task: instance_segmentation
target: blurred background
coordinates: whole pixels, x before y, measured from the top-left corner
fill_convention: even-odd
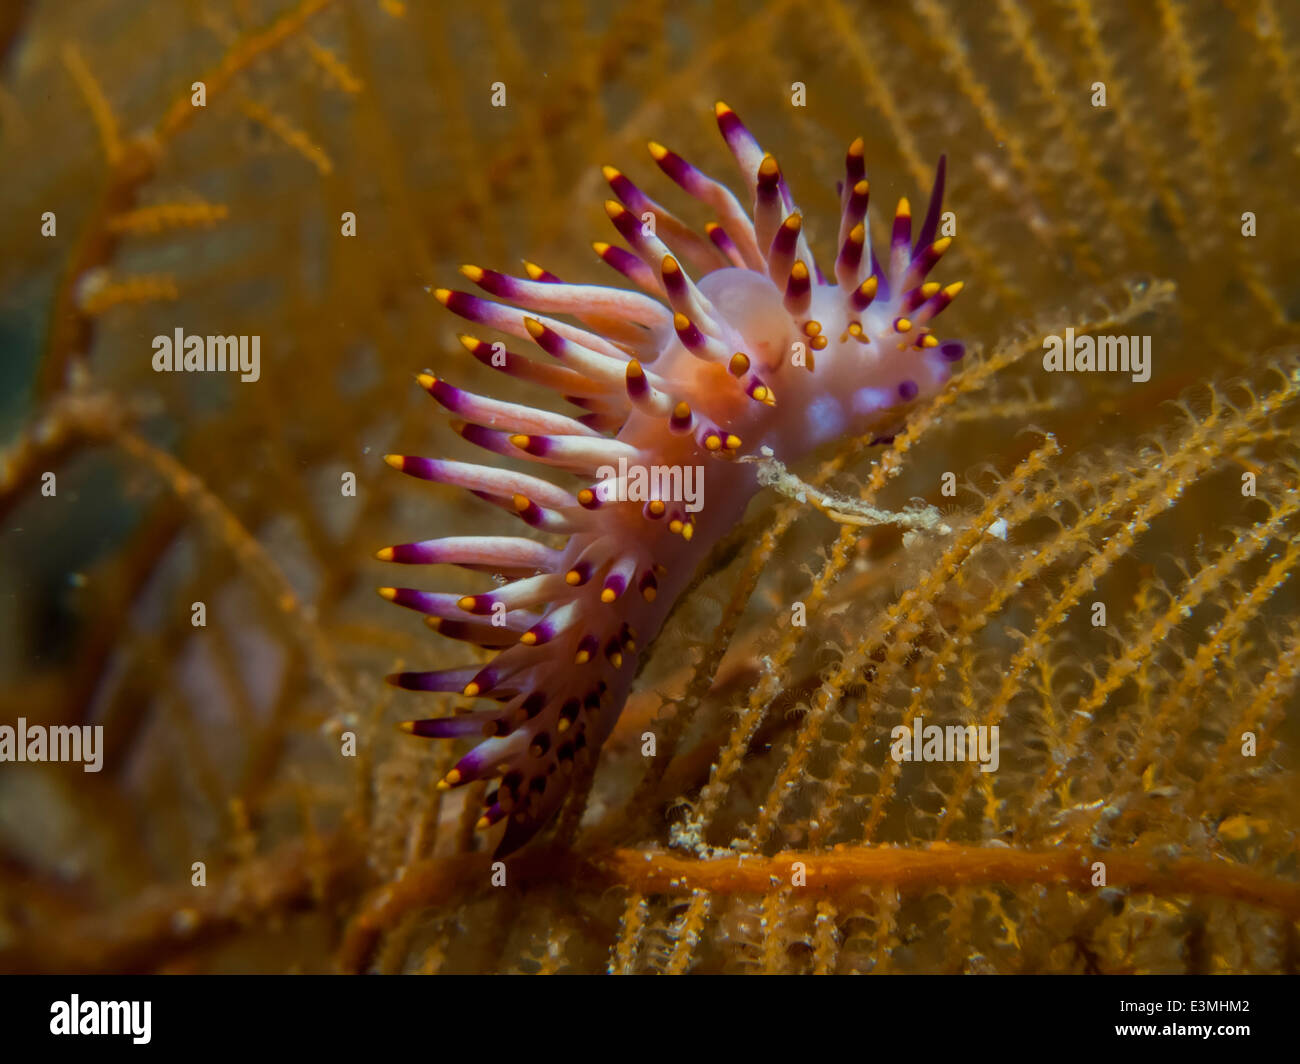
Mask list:
[[[442,4],[412,0],[6,0],[0,18],[0,723],[102,724],[105,766],[0,764],[0,970],[221,971],[1280,971],[1298,965],[1295,643],[1296,348],[1300,298],[1300,17],[1277,0],[788,2]],[[864,135],[878,243],[900,195],[923,200],[943,152],[958,231],[939,278],[967,284],[941,325],[973,350],[951,402],[899,446],[821,455],[832,488],[900,507],[916,496],[946,508],[958,529],[1010,517],[1007,543],[904,542],[882,529],[848,529],[768,492],[709,565],[650,653],[622,727],[552,841],[520,856],[518,888],[494,894],[459,797],[432,791],[456,751],[399,735],[393,722],[434,713],[433,697],[385,689],[385,672],[461,664],[464,656],[373,593],[391,578],[372,552],[393,542],[514,528],[491,507],[389,471],[384,452],[471,457],[412,377],[427,366],[474,390],[515,400],[536,398],[471,360],[428,286],[457,285],[459,262],[517,273],[524,257],[574,282],[619,283],[589,246],[610,236],[600,164],[611,163],[698,226],[709,219],[658,177],[644,142],[657,139],[739,189],[712,116],[714,100],[726,99],[783,166],[822,262],[833,257],[844,147]],[[1131,881],[1108,892],[983,867],[974,886],[940,876],[900,890],[897,874],[815,896],[639,881],[615,855],[666,850],[763,854],[885,844],[924,854],[940,843],[1036,852],[1113,851]],[[931,720],[1003,720],[1003,769],[996,781],[885,770],[888,727],[918,708]],[[1041,337],[1065,328],[1153,336],[1152,380],[1043,374]],[[261,379],[152,371],[153,338],[185,333],[261,336]],[[1256,765],[1224,754],[1243,720],[1268,737]],[[668,739],[649,769],[633,740],[652,720]],[[1171,885],[1169,860],[1209,870],[1204,888]],[[793,599],[812,603],[807,632],[780,631]],[[1088,628],[1093,598],[1111,603],[1111,636]],[[436,573],[422,586],[474,590],[472,574]],[[1241,867],[1246,887],[1215,879],[1224,861]],[[937,490],[949,469],[963,482],[955,501]]]

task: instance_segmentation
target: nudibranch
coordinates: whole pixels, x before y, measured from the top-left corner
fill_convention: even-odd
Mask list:
[[[400,689],[461,695],[491,704],[487,708],[403,724],[417,737],[483,737],[438,784],[442,789],[493,779],[478,827],[507,822],[496,855],[515,851],[550,820],[568,791],[575,766],[594,759],[622,711],[637,663],[705,555],[740,518],[759,486],[756,465],[738,458],[763,453],[787,463],[830,439],[896,430],[908,408],[941,389],[965,347],[935,337],[931,324],[962,288],[924,280],[952,241],[938,238],[945,163],[940,159],[928,209],[914,240],[908,200],[898,202],[887,255],[877,257],[867,236],[868,184],[861,138],[848,148],[833,282],[817,267],[781,168],[725,104],[718,103],[716,120],[753,200],[752,216],[729,189],[656,142],[648,148],[660,170],[716,216],[700,236],[612,166],[603,170],[615,197],[604,208],[626,245],[594,243],[597,256],[642,291],[568,282],[529,262],[526,279],[467,265],[461,271],[492,299],[456,290],[436,289],[438,302],[468,321],[530,345],[531,358],[492,340],[462,335],[461,342],[482,364],[555,393],[583,413],[573,416],[472,394],[426,371],[418,382],[454,416],[453,426],[464,439],[502,458],[523,460],[577,475],[576,492],[540,476],[453,460],[389,455],[386,462],[413,477],[459,487],[508,510],[551,540],[502,536],[453,536],[403,544],[378,551],[381,560],[407,564],[454,564],[505,579],[482,594],[461,596],[400,587],[380,588],[382,597],[423,614],[439,634],[497,651],[487,664],[389,676]]]

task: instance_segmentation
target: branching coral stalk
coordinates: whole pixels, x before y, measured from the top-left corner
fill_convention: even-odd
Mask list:
[[[1249,703],[1244,706],[1228,728],[1213,763],[1203,776],[1194,793],[1191,805],[1195,809],[1203,808],[1208,792],[1226,773],[1230,757],[1241,757],[1241,746],[1245,732],[1254,732],[1258,737],[1256,756],[1261,758],[1277,744],[1278,718],[1282,715],[1286,697],[1300,678],[1300,625],[1293,624],[1278,659],[1278,666],[1269,673]]]
[[[1190,460],[1184,465],[1175,465],[1164,488],[1139,503],[1132,517],[1091,556],[1056,597],[1051,607],[1038,621],[1034,631],[1024,642],[1004,672],[1001,686],[979,723],[986,728],[1001,723],[1027,669],[1044,654],[1053,635],[1069,613],[1119,557],[1129,552],[1157,515],[1173,507],[1187,486],[1250,429],[1289,404],[1300,394],[1300,382],[1286,377],[1282,386],[1249,408],[1245,414],[1225,417],[1218,437],[1223,449],[1180,449]],[[960,770],[955,792],[964,793],[977,766],[968,761]],[[939,838],[944,839],[954,823],[955,808],[950,806],[940,815]],[[1130,486],[1124,486],[1125,496],[1137,501]]]
[[[175,99],[153,130],[122,141],[117,131],[119,126],[103,93],[73,45],[64,57],[87,102],[100,134],[109,168],[105,189],[79,237],[77,247],[67,263],[55,298],[47,346],[38,380],[38,393],[46,398],[63,387],[70,360],[90,353],[92,334],[89,320],[79,307],[79,284],[89,271],[107,265],[118,248],[119,235],[110,229],[109,220],[133,209],[140,188],[155,175],[165,147],[192,121],[200,109],[193,106],[188,86]],[[309,20],[336,0],[303,0],[267,27],[241,40],[203,78],[209,98],[223,93],[232,80],[260,58],[296,35]]]
[[[1194,729],[1192,722],[1185,719],[1195,701],[1195,694],[1219,661],[1237,648],[1245,628],[1274,594],[1296,575],[1295,569],[1300,562],[1300,540],[1293,540],[1246,595],[1236,600],[1230,611],[1214,629],[1210,638],[1200,645],[1192,662],[1183,669],[1176,688],[1167,694],[1149,722],[1142,727],[1139,740],[1121,771],[1140,777],[1151,763],[1157,747],[1173,735],[1174,747],[1169,763],[1182,764]]]
[[[775,883],[789,882],[796,861],[806,868],[806,892],[813,897],[847,897],[869,889],[890,886],[911,890],[986,884],[1014,885],[1061,885],[1090,893],[1098,853],[1084,848],[1062,847],[1043,851],[936,844],[926,848],[843,848],[827,853],[784,851],[768,857],[740,855],[701,861],[664,852],[622,850],[590,859],[590,866],[608,881],[642,892],[679,895],[705,890],[715,895],[766,894]],[[1281,881],[1248,867],[1227,862],[1190,859],[1165,860],[1152,855],[1110,851],[1105,856],[1109,884],[1120,889],[1169,895],[1219,897],[1266,907],[1293,919],[1300,918],[1300,884]]]
[[[1267,522],[1262,522],[1197,572],[1181,593],[1151,625],[1134,634],[1122,654],[1111,662],[1106,674],[1070,715],[1070,724],[1053,757],[1039,778],[1019,826],[1024,831],[1028,817],[1034,816],[1056,782],[1074,763],[1080,755],[1082,736],[1111,695],[1127,680],[1176,625],[1198,608],[1208,595],[1224,581],[1235,567],[1243,563],[1270,542],[1300,508],[1300,495],[1292,493]],[[1150,733],[1155,724],[1149,721],[1144,730]]]
[[[738,460],[757,464],[759,483],[801,503],[808,502],[840,523],[853,526],[890,525],[912,530],[918,530],[944,535],[950,534],[952,530],[942,519],[940,511],[932,506],[899,512],[880,509],[862,501],[816,488],[789,472],[783,464],[769,453],[757,456],[743,456]]]
[[[235,559],[266,592],[277,610],[294,619],[293,629],[298,632],[305,649],[316,663],[322,679],[340,706],[348,702],[348,689],[335,662],[332,648],[280,569],[229,508],[205,486],[202,480],[173,457],[128,429],[115,434],[114,441],[126,453],[154,471],[178,498],[218,539],[229,547]]]
[[[819,731],[822,721],[842,695],[845,684],[861,671],[877,647],[886,652],[874,682],[882,684],[885,671],[895,669],[911,651],[911,644],[942,585],[953,578],[990,527],[1060,451],[1055,439],[1050,437],[1033,451],[1000,485],[971,524],[956,537],[921,580],[887,608],[860,643],[818,691],[795,750],[809,746],[803,734],[811,731],[814,721]],[[864,749],[874,714],[863,706],[852,726],[842,764],[856,762]],[[829,787],[817,799],[812,819],[819,825],[811,834],[819,841],[824,835],[842,788],[842,778],[839,786]],[[780,793],[774,785],[764,817]],[[794,779],[790,776],[780,782],[783,790],[788,791]],[[786,766],[802,760],[792,752]]]

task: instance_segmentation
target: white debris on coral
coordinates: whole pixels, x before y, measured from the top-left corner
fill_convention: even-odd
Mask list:
[[[937,508],[929,505],[897,511],[880,509],[857,499],[821,490],[808,484],[787,470],[768,447],[762,447],[760,455],[741,456],[738,461],[756,463],[758,482],[802,503],[809,502],[835,520],[850,525],[895,525],[906,529],[946,535],[953,531]]]

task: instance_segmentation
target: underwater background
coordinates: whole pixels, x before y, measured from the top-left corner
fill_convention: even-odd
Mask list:
[[[1281,0],[995,0],[442,4],[417,0],[8,0],[0,19],[0,723],[103,725],[103,765],[0,763],[0,971],[1293,972],[1300,968],[1300,546],[1300,11]],[[412,380],[426,366],[476,391],[536,403],[527,386],[489,374],[455,339],[462,326],[429,295],[467,261],[514,273],[523,257],[574,282],[615,283],[589,245],[610,238],[600,164],[612,163],[699,226],[709,219],[655,177],[649,138],[739,188],[711,111],[723,98],[782,163],[822,262],[834,252],[844,148],[863,135],[879,245],[898,196],[923,200],[944,152],[957,234],[938,279],[967,283],[942,327],[972,350],[950,388],[889,445],[832,449],[798,471],[810,481],[896,510],[919,498],[944,510],[951,536],[841,524],[801,501],[764,491],[685,596],[650,650],[619,726],[552,832],[509,862],[509,885],[494,887],[471,796],[434,790],[458,750],[404,736],[393,725],[453,700],[386,688],[385,673],[460,665],[464,654],[377,598],[379,546],[440,535],[511,533],[510,519],[454,490],[401,478],[382,463],[385,452],[464,458],[473,452]],[[1000,725],[1001,768],[891,762],[890,729],[919,715],[928,722]],[[1065,332],[1151,337],[1152,375],[1044,373],[1043,339]],[[153,337],[184,333],[260,336],[260,377],[153,371]],[[476,591],[473,574],[446,573],[439,587]],[[807,627],[788,623],[794,601],[807,604]]]

